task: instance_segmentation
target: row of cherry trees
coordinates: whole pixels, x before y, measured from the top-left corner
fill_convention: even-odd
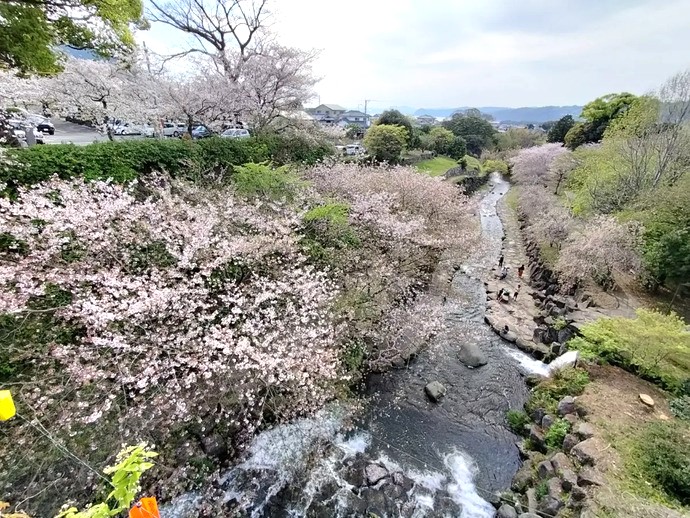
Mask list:
[[[594,282],[606,288],[612,288],[616,274],[636,275],[641,272],[639,230],[638,225],[620,223],[612,216],[601,215],[589,218],[578,218],[573,215],[568,194],[558,196],[566,178],[578,165],[577,157],[560,144],[546,144],[521,150],[512,160],[512,175],[518,185],[518,209],[529,237],[539,245],[544,256],[552,260],[551,266],[558,275],[562,290],[568,292]]]
[[[192,36],[186,50],[173,56],[156,56],[144,49],[116,59],[95,60],[64,57],[62,71],[53,77],[17,77],[15,70],[0,70],[0,107],[39,105],[66,112],[77,113],[82,120],[89,121],[105,132],[107,122],[117,119],[158,124],[162,119],[182,120],[191,132],[191,124],[196,121],[211,125],[226,120],[234,121],[238,118],[260,131],[273,123],[281,116],[299,110],[313,95],[312,89],[316,82],[311,68],[317,52],[281,46],[267,29],[270,16],[265,0],[224,0],[216,2],[178,0],[166,3],[153,2],[148,18],[170,25],[181,32]],[[181,74],[171,72],[171,64],[175,70],[186,70]]]

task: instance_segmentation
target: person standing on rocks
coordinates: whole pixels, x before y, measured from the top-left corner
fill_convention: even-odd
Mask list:
[[[517,300],[518,295],[522,285],[518,284],[516,289],[513,295],[513,299],[516,300]]]
[[[502,268],[504,261],[504,255],[502,254],[499,256],[498,263],[499,268]]]
[[[523,263],[517,270],[518,276],[518,278],[521,278],[524,272],[525,267]]]

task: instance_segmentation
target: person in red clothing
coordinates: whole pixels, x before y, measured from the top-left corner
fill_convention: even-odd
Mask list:
[[[518,276],[518,278],[521,278],[524,272],[525,267],[523,263],[517,270]]]

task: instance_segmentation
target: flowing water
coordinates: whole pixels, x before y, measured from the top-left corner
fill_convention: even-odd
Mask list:
[[[348,421],[347,411],[341,407],[332,407],[309,419],[303,419],[258,434],[242,462],[227,472],[218,485],[228,508],[248,516],[360,516],[374,513],[380,516],[459,516],[463,518],[494,517],[494,507],[487,502],[496,492],[507,489],[520,463],[516,439],[504,423],[507,410],[521,408],[528,394],[522,374],[529,371],[547,375],[550,368],[504,343],[483,321],[486,297],[483,281],[497,261],[504,229],[496,212],[496,202],[508,191],[508,185],[496,174],[480,200],[482,243],[453,278],[451,292],[443,306],[447,329],[404,370],[393,370],[369,379],[366,412],[354,426],[344,426]],[[477,345],[488,361],[486,365],[471,369],[457,359],[458,348],[468,343]],[[164,516],[172,518],[196,516],[191,509],[200,497],[190,493],[164,509]],[[438,380],[448,391],[439,404],[430,403],[424,392],[425,384]],[[389,475],[375,484],[362,480],[361,473],[374,463]]]

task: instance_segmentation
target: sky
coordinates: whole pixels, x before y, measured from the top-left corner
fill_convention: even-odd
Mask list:
[[[272,29],[280,43],[305,49],[320,50],[313,73],[321,79],[310,104],[329,103],[362,110],[365,99],[370,99],[369,111],[392,106],[431,108],[470,106],[501,106],[512,107],[583,104],[606,93],[625,91],[640,94],[653,90],[674,73],[690,68],[690,0],[272,0]],[[155,23],[151,30],[139,35],[154,51],[165,53],[181,45],[180,33]]]

